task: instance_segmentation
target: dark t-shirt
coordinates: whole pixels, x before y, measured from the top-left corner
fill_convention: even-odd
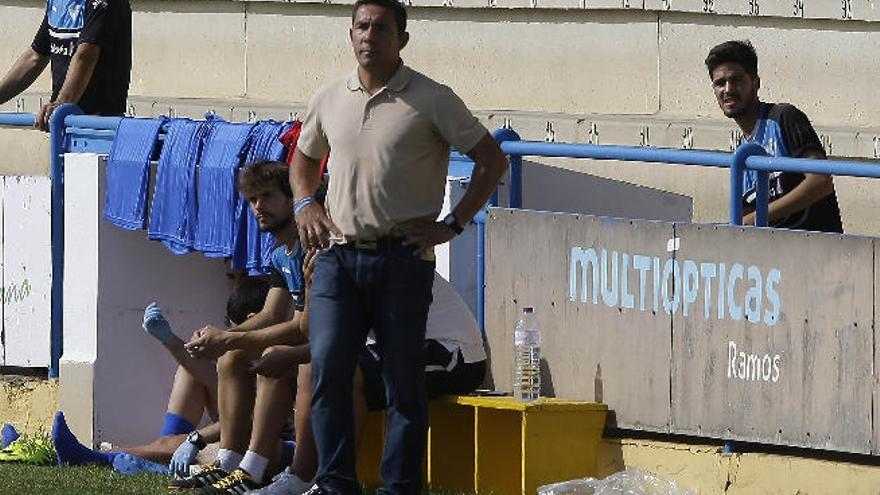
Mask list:
[[[100,57],[90,81],[78,104],[85,114],[100,115],[122,115],[125,111],[130,79],[131,61],[131,8],[128,0],[48,0],[44,19],[31,46],[37,53],[50,56],[52,76],[52,101],[56,99],[64,83],[72,57],[80,43],[90,43],[101,47]]]
[[[806,115],[791,104],[762,103],[759,109],[759,118],[752,138],[745,140],[761,145],[770,156],[804,158],[808,152],[815,152],[824,157],[825,152],[820,140]],[[830,232],[843,232],[836,194],[832,193],[804,210],[770,223],[771,227]],[[770,176],[769,192],[771,202],[788,193],[804,180],[804,174],[791,172],[772,172]],[[743,206],[755,208],[757,171],[747,170],[744,179]]]

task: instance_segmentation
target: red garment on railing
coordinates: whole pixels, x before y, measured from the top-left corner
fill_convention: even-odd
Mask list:
[[[290,165],[292,162],[297,143],[301,133],[302,128],[302,124],[300,121],[296,121],[292,127],[278,139],[288,148],[288,153],[286,159],[287,164]],[[321,161],[321,173],[322,177],[326,173],[329,154],[326,154]]]

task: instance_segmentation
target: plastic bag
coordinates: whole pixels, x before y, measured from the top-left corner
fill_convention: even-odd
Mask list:
[[[675,481],[667,480],[654,475],[635,469],[627,469],[600,480],[593,478],[585,478],[544,485],[538,488],[538,495],[694,495],[691,491],[679,487]]]

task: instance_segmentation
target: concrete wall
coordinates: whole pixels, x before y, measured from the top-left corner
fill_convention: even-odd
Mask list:
[[[53,415],[58,408],[59,396],[59,381],[16,376],[8,377],[0,377],[0,422],[13,424],[19,431],[33,434],[39,431],[47,432],[51,431]]]
[[[847,2],[812,0],[797,2],[759,0],[415,0],[410,10],[412,41],[403,54],[408,63],[453,87],[492,129],[509,122],[525,139],[728,150],[737,130],[716,109],[702,61],[710,46],[729,38],[751,38],[760,53],[763,98],[797,103],[813,119],[832,157],[880,158],[880,101],[874,97],[874,81],[880,69],[869,61],[880,45],[880,1]],[[351,0],[336,4],[260,1],[202,0],[134,0],[134,62],[129,113],[199,116],[209,109],[235,121],[257,117],[294,118],[320,83],[353,70],[354,64],[347,38]],[[554,165],[693,197],[695,221],[715,222],[726,220],[726,176],[716,171],[560,160]],[[29,42],[39,22],[43,2],[36,0],[0,0],[0,67],[7,67]],[[0,147],[9,159],[0,164],[0,174],[46,175],[47,139],[36,133],[0,129]],[[839,179],[836,185],[847,231],[872,234],[880,233],[880,221],[865,213],[880,197],[880,189],[870,181]],[[45,75],[25,96],[0,106],[0,111],[36,111],[49,88]]]
[[[649,222],[520,210],[491,209],[488,218],[486,248],[486,334],[491,353],[491,373],[495,389],[511,390],[513,329],[523,306],[534,306],[542,328],[542,393],[554,397],[607,403],[615,412],[613,424],[622,428],[877,455],[880,425],[876,418],[875,333],[875,239],[869,237],[683,223]]]
[[[50,362],[51,290],[53,276],[51,258],[51,209],[50,180],[46,177],[1,177],[0,182],[0,196],[2,220],[2,261],[0,267],[2,274],[2,341],[0,345],[0,365],[27,367],[48,367]]]
[[[403,52],[408,63],[454,87],[471,107],[571,114],[706,116],[718,117],[702,62],[709,47],[728,38],[751,38],[761,55],[764,98],[791,101],[801,106],[818,124],[834,126],[880,126],[880,104],[873,96],[873,81],[879,69],[867,62],[880,41],[873,1],[858,2],[854,20],[843,20],[834,10],[818,7],[840,2],[808,2],[805,18],[793,16],[783,2],[762,1],[765,15],[749,17],[749,2],[714,0],[715,12],[702,13],[702,1],[676,0],[669,11],[649,1],[643,8],[620,8],[621,2],[586,2],[588,9],[579,8],[578,2],[535,2],[539,8],[524,10],[521,2],[496,1],[501,8],[485,8],[449,1],[455,8],[410,7],[411,44]],[[281,103],[305,103],[321,82],[354,68],[347,35],[351,5],[275,2],[134,0],[134,64],[131,95],[158,98],[246,98]],[[0,67],[8,67],[30,41],[37,26],[43,3],[35,0],[1,0],[0,13],[5,21],[0,46]],[[47,91],[45,76],[31,91]]]
[[[158,342],[141,329],[143,307],[153,301],[159,302],[177,335],[186,340],[197,329],[208,323],[221,327],[228,290],[224,261],[195,254],[175,257],[160,243],[147,240],[145,231],[128,231],[114,226],[103,218],[106,158],[91,153],[66,156],[65,207],[64,350],[60,365],[60,402],[73,431],[86,445],[103,441],[124,445],[133,445],[153,441],[160,431],[175,368],[173,359]]]
[[[782,453],[750,452],[723,455],[719,446],[630,438],[605,438],[599,454],[599,477],[604,477],[626,468],[640,469],[677,482],[679,487],[701,495],[836,495],[840,494],[859,495],[874,495],[880,485],[880,469],[864,458],[842,457],[809,458],[797,451]]]

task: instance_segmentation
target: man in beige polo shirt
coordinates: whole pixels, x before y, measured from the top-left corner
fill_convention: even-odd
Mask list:
[[[424,338],[433,278],[433,246],[449,241],[466,226],[487,200],[507,167],[507,160],[494,140],[451,90],[404,65],[399,52],[407,44],[406,11],[396,0],[359,0],[354,4],[350,36],[358,68],[347,77],[325,84],[311,99],[290,173],[300,238],[306,248],[326,248],[317,258],[312,286],[310,326],[313,382],[312,420],[320,465],[312,494],[329,493],[353,494],[361,491],[355,475],[355,446],[351,380],[369,329],[374,330],[381,358],[388,405],[388,421],[381,473],[386,493],[415,494],[421,491],[421,462],[427,431],[427,409],[424,380]],[[450,146],[466,154],[475,161],[472,181],[463,199],[443,221],[436,221],[442,205]],[[329,152],[330,181],[325,210],[310,198],[320,182],[320,158]]]

